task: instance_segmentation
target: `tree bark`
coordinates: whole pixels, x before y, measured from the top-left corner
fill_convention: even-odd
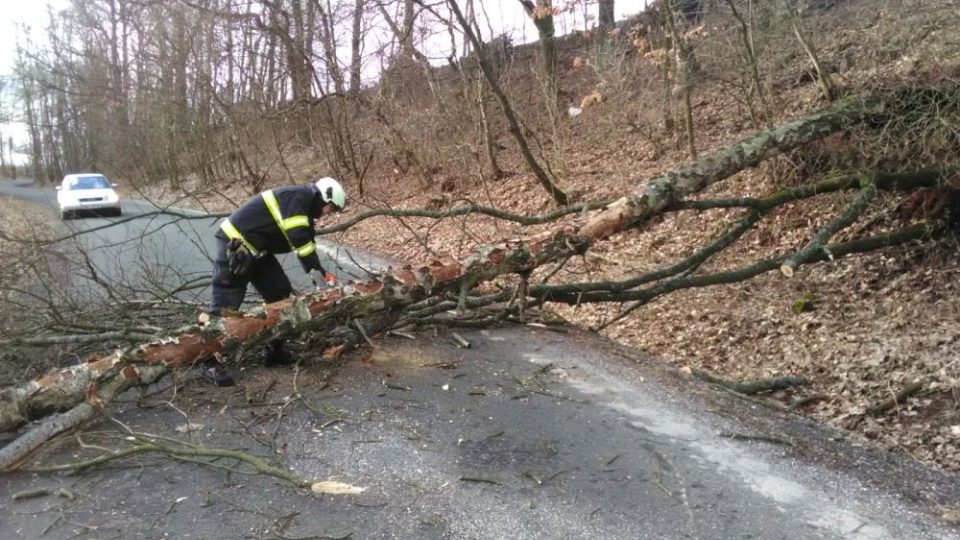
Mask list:
[[[556,78],[556,61],[555,30],[552,0],[536,0],[536,4],[531,0],[519,0],[524,9],[531,18],[538,31],[540,44],[542,69],[550,107],[554,107],[558,89]]]
[[[361,85],[362,55],[362,26],[365,0],[355,0],[355,4],[352,25],[351,46],[350,82],[349,89],[350,93],[355,95],[359,93]]]
[[[599,0],[598,5],[598,23],[601,30],[607,31],[612,30],[615,26],[615,0]]]

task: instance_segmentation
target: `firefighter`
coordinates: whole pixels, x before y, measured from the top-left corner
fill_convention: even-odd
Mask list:
[[[288,186],[265,191],[249,200],[222,222],[215,235],[217,247],[213,270],[211,303],[209,312],[211,316],[218,316],[225,310],[238,310],[244,299],[248,283],[252,284],[265,303],[275,302],[290,296],[294,290],[275,254],[292,252],[296,253],[304,270],[315,285],[324,284],[331,287],[336,285],[338,279],[322,267],[316,251],[314,221],[335,211],[343,211],[347,195],[338,180],[325,176],[309,185]],[[211,361],[204,365],[204,376],[219,386],[231,386],[235,381],[219,362]],[[282,339],[269,343],[265,362],[268,366],[289,363],[291,359],[283,346]]]

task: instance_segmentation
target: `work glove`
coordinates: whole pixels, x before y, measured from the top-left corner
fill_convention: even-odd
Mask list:
[[[255,259],[248,250],[247,250],[238,239],[233,239],[229,242],[227,250],[228,266],[231,273],[235,276],[242,277],[248,274]]]
[[[328,272],[323,272],[323,284],[328,288],[333,288],[338,285],[338,281],[335,275]],[[322,285],[318,282],[317,275],[321,271],[313,270],[308,274],[310,279],[315,288],[322,288]]]

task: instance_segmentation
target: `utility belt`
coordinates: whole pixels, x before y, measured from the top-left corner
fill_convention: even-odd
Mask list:
[[[229,272],[235,276],[240,277],[244,277],[248,275],[253,263],[257,259],[262,258],[267,252],[263,250],[259,250],[247,241],[235,226],[226,218],[219,226],[228,239],[226,254]]]
[[[250,243],[230,221],[229,218],[225,218],[220,224],[220,228],[226,236],[230,243],[241,246],[254,258],[261,258],[266,254],[266,250],[259,250]]]

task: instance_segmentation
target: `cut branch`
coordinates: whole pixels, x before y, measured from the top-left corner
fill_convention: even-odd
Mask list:
[[[559,293],[554,290],[561,286],[533,286],[530,290],[531,296],[572,305],[595,302],[612,302],[635,301],[647,304],[654,299],[677,290],[740,282],[776,269],[786,260],[786,256],[776,258],[766,259],[737,269],[709,274],[677,278],[660,283],[646,289],[619,292],[606,290],[574,293],[569,292]],[[927,240],[935,237],[946,229],[941,223],[922,224],[897,230],[890,233],[828,246],[827,250],[836,258],[855,253],[861,253],[904,244],[919,240]],[[814,253],[804,264],[828,260],[827,254],[823,250]]]
[[[49,439],[61,433],[78,427],[94,416],[110,401],[130,388],[139,385],[148,385],[165,375],[168,369],[163,365],[154,365],[150,366],[142,366],[133,373],[129,370],[124,370],[124,374],[105,381],[99,389],[87,388],[88,393],[87,400],[74,407],[67,412],[48,419],[37,427],[22,435],[0,450],[0,471],[9,470]],[[12,421],[26,421],[26,411],[17,411],[13,414],[20,414],[19,418],[13,416]],[[4,391],[0,408],[9,405],[8,394]],[[4,410],[3,415],[9,415],[10,411]],[[71,384],[71,389],[77,386]]]
[[[152,339],[156,337],[155,335],[134,331],[121,330],[119,331],[111,331],[93,334],[84,334],[64,335],[37,337],[16,337],[5,340],[0,340],[0,346],[16,346],[20,345],[29,346],[43,346],[72,344],[95,343],[113,340],[143,341]]]
[[[787,258],[779,269],[786,277],[792,277],[796,268],[810,259],[819,251],[823,251],[829,258],[833,258],[832,253],[825,248],[824,244],[838,232],[854,223],[862,214],[867,205],[875,196],[877,192],[876,184],[868,179],[865,179],[863,188],[860,194],[843,213],[817,232],[808,244],[794,255]]]

